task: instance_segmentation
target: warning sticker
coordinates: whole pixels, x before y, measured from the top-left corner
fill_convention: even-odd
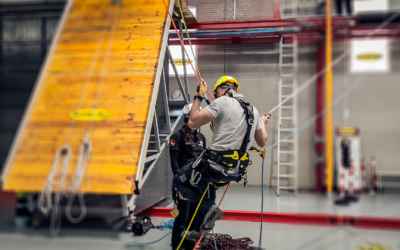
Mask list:
[[[85,109],[80,109],[73,111],[69,112],[69,117],[74,120],[81,121],[101,121],[106,120],[106,119],[111,117],[111,112],[107,110],[103,109],[95,109],[87,108]]]

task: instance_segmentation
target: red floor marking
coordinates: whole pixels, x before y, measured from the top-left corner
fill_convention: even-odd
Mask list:
[[[306,225],[311,225],[332,226],[340,224],[363,228],[390,229],[395,230],[400,230],[400,219],[379,217],[357,216],[330,214],[288,213],[280,213],[264,212],[263,219],[264,222]],[[243,221],[260,222],[261,212],[224,210],[224,215],[221,220]],[[138,214],[138,216],[165,217],[171,217],[170,212],[173,208],[158,207],[150,208]]]

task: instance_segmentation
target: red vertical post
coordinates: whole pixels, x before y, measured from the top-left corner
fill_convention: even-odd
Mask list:
[[[315,133],[316,139],[315,150],[317,159],[316,160],[316,170],[317,174],[316,187],[318,191],[323,191],[325,176],[325,141],[323,140],[324,136],[324,118],[321,114],[316,121]],[[317,79],[316,84],[316,109],[315,111],[318,116],[324,109],[324,77],[322,73]],[[324,43],[319,43],[317,50],[317,63],[316,67],[317,73],[322,71],[325,66],[325,52]]]
[[[274,0],[273,5],[273,19],[276,20],[280,20],[281,16],[280,15],[280,0]]]

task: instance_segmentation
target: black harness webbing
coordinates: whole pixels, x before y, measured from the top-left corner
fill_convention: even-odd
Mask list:
[[[206,158],[210,159],[216,163],[226,167],[231,168],[239,167],[239,160],[240,162],[240,169],[243,170],[248,166],[249,162],[248,153],[246,152],[248,144],[250,143],[250,135],[252,127],[254,123],[254,116],[253,107],[242,99],[241,98],[231,97],[238,101],[240,105],[243,109],[246,116],[247,127],[245,136],[241,146],[239,150],[222,151],[218,151],[209,149],[206,150],[205,155]]]

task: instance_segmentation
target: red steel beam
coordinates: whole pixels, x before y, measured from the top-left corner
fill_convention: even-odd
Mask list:
[[[201,22],[194,24],[188,24],[187,29],[208,30],[215,30],[236,29],[240,29],[263,28],[268,28],[289,27],[293,27],[298,26],[298,22],[294,19],[288,20],[290,19],[284,20],[277,20],[270,19],[266,20],[259,20],[239,21],[235,21],[213,22]]]
[[[324,176],[325,162],[321,159],[324,159],[325,152],[325,147],[324,142],[321,140],[316,143],[315,148],[315,152],[318,160],[316,162],[316,175],[317,179],[316,188],[319,191],[323,191],[324,181]],[[315,109],[316,114],[320,114],[324,109],[324,75],[320,75],[317,79],[316,84],[316,111]],[[316,67],[316,71],[320,72],[324,69],[325,65],[325,53],[324,44],[320,42],[318,45],[317,54]],[[322,139],[324,135],[324,117],[320,116],[316,122],[315,133],[317,138]]]
[[[201,22],[192,24],[188,24],[188,29],[207,30],[214,30],[237,29],[265,28],[297,27],[314,26],[324,29],[325,23],[325,19],[322,17],[314,17],[299,21],[296,19],[287,19],[283,20],[277,19],[251,20],[245,21],[228,21],[206,22]],[[334,26],[342,26],[346,25],[346,17],[332,17],[332,22]],[[355,20],[355,16],[352,20]]]
[[[278,43],[279,41],[279,37],[270,37],[266,38],[244,38],[224,39],[220,39],[200,40],[191,40],[192,45],[218,45],[239,44],[250,44],[271,43]],[[180,45],[180,41],[178,40],[171,40],[173,41],[169,41],[169,45]],[[185,45],[190,43],[186,40],[185,40]]]
[[[282,223],[289,224],[310,225],[329,226],[344,225],[349,225],[354,227],[383,229],[396,230],[400,230],[400,219],[378,217],[356,216],[345,216],[333,214],[284,213],[279,213],[263,212],[263,222],[272,223]],[[260,222],[261,212],[223,210],[224,214],[221,220],[241,221]],[[158,207],[154,208],[150,208],[136,215],[138,216],[163,217],[171,217],[170,213],[173,208]]]

